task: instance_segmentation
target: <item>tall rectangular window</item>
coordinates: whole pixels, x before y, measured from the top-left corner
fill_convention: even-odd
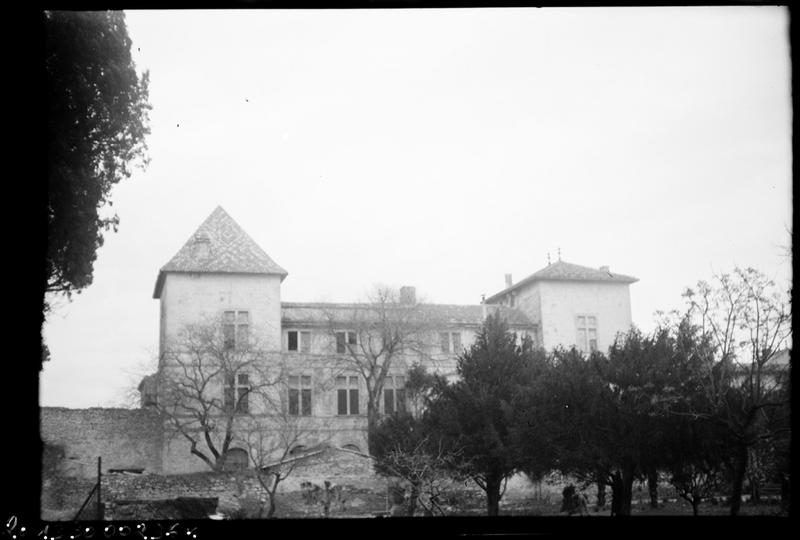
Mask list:
[[[462,350],[461,338],[461,334],[458,332],[451,333],[452,343],[452,352],[457,354],[461,354]]]
[[[440,349],[442,353],[451,353],[460,354],[462,351],[461,332],[439,332]]]
[[[405,403],[405,378],[402,376],[387,376],[384,386],[384,413],[388,415],[397,412],[403,412],[406,410]]]
[[[337,415],[359,415],[359,409],[358,376],[339,376],[336,378],[337,392]]]
[[[351,350],[355,350],[357,343],[356,333],[349,331],[343,331],[341,332],[336,332],[336,352],[340,354],[348,352],[348,345]]]
[[[296,416],[310,416],[312,413],[312,397],[311,376],[304,375],[298,376],[289,376],[289,387],[288,391],[289,405],[288,409],[289,415]]]
[[[597,335],[597,317],[592,315],[579,315],[577,318],[577,345],[578,349],[585,353],[593,352],[598,350]]]
[[[440,349],[442,353],[450,353],[450,336],[448,332],[439,332]]]
[[[249,311],[225,311],[223,318],[223,336],[225,349],[242,348],[247,346],[249,333]]]
[[[230,411],[235,409],[235,413],[249,413],[249,394],[250,390],[249,375],[245,373],[239,373],[232,375],[227,375],[225,378],[223,401],[225,410]]]
[[[311,352],[311,331],[305,331],[289,330],[287,333],[287,350],[290,351]]]

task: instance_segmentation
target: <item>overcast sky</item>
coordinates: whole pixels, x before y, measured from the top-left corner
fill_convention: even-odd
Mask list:
[[[633,322],[645,330],[652,329],[654,310],[682,307],[681,290],[718,272],[751,265],[786,285],[791,278],[791,262],[785,255],[792,219],[790,70],[787,9],[776,7],[710,8],[625,8],[277,11],[134,11],[126,13],[137,69],[150,71],[151,133],[148,140],[151,166],[115,187],[111,198],[122,223],[97,254],[93,284],[70,303],[58,302],[43,330],[52,356],[42,375],[41,405],[75,407],[120,405],[145,364],[154,365],[158,335],[158,301],[151,297],[158,272],[217,205],[221,205],[288,274],[280,290],[283,301],[357,301],[376,283],[413,286],[429,302],[471,304],[502,289],[506,272],[517,281],[547,265],[547,257],[593,267],[605,266],[641,279],[631,286]]]

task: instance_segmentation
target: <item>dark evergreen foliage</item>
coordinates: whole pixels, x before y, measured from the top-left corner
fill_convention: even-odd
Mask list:
[[[145,164],[145,137],[149,132],[148,73],[138,76],[131,55],[131,42],[122,12],[71,12],[47,11],[42,15],[45,31],[44,68],[47,126],[48,205],[47,292],[69,295],[90,285],[97,250],[103,243],[103,233],[119,226],[119,217],[100,215],[106,203],[111,206],[110,193],[115,184],[131,175],[131,164],[140,160]]]
[[[488,515],[497,515],[507,479],[516,472],[524,469],[531,459],[520,439],[526,432],[519,428],[530,420],[530,393],[535,386],[536,377],[543,367],[536,364],[544,357],[535,355],[532,342],[528,338],[517,344],[517,336],[509,331],[506,322],[496,314],[487,318],[471,347],[459,357],[457,368],[459,380],[453,384],[441,386],[438,397],[428,411],[433,429],[453,448],[458,448],[459,454],[453,461],[453,468],[463,475],[471,477],[486,493]]]

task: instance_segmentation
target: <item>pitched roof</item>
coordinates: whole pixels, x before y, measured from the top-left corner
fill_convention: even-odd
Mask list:
[[[165,273],[170,272],[230,273],[269,274],[278,274],[282,280],[289,274],[271,259],[256,243],[225,211],[221,206],[217,207],[199,227],[172,259],[160,269],[153,297],[159,299],[163,285]]]
[[[360,311],[362,316],[366,318],[372,315],[377,318],[379,313],[374,304],[364,303],[300,303],[282,302],[282,325],[301,324],[314,324],[327,323],[330,317],[335,321],[347,322],[352,320],[356,313]],[[477,326],[482,325],[484,318],[483,305],[416,304],[412,308],[418,310],[419,319],[433,326],[458,326],[462,325]],[[531,321],[522,311],[504,306],[494,305],[486,305],[486,315],[494,314],[498,310],[511,326],[532,326]]]
[[[629,284],[638,281],[638,278],[617,273],[612,273],[605,268],[599,269],[587,267],[559,260],[536,272],[513,285],[487,298],[485,302],[492,302],[497,300],[505,294],[516,289],[521,286],[536,281],[579,281],[625,283]]]

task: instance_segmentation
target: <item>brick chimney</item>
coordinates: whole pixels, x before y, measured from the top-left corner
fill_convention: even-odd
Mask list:
[[[415,287],[411,286],[404,286],[400,288],[400,302],[403,304],[407,304],[411,305],[416,304]]]
[[[510,288],[512,285],[512,274],[508,273],[510,274],[505,274],[505,286],[506,288]]]

